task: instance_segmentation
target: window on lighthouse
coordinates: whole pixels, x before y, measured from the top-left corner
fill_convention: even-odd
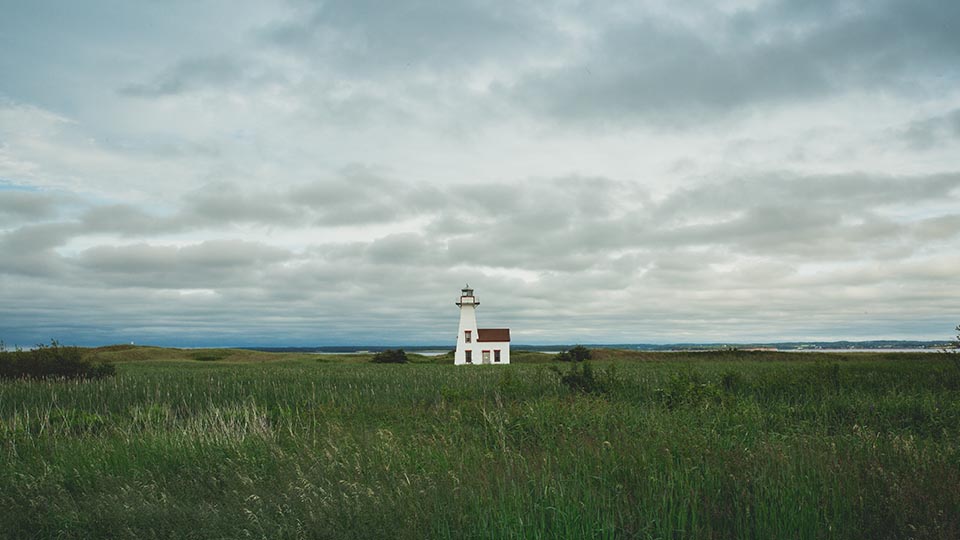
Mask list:
[[[465,334],[465,343],[471,343],[472,341],[472,331],[466,329]]]
[[[468,350],[466,351],[465,352],[465,362],[468,363],[472,363],[472,351]]]

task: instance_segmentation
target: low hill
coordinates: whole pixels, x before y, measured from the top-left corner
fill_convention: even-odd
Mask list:
[[[110,345],[96,348],[84,349],[84,357],[94,361],[118,362],[155,361],[159,360],[196,361],[264,362],[276,360],[287,359],[297,356],[302,356],[288,353],[275,353],[255,351],[243,349],[186,349],[131,345]]]

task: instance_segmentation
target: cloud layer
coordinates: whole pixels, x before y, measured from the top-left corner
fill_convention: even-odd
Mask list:
[[[457,314],[453,299],[466,281],[484,298],[481,323],[511,327],[517,343],[719,341],[947,337],[960,316],[951,286],[960,263],[960,132],[959,9],[949,2],[717,2],[693,8],[658,2],[588,4],[561,2],[510,6],[460,0],[438,6],[373,2],[171,3],[166,7],[89,5],[82,14],[35,3],[11,9],[0,29],[0,129],[0,340],[24,345],[55,338],[80,345],[131,341],[177,345],[434,344],[452,343]]]

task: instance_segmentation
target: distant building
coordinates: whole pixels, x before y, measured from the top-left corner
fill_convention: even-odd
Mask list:
[[[482,329],[477,327],[475,311],[480,302],[468,284],[461,292],[461,296],[456,304],[460,309],[460,319],[455,356],[455,365],[476,364],[510,364],[510,330],[506,328]]]

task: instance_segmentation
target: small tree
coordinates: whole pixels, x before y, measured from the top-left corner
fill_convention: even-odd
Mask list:
[[[406,355],[403,349],[392,350],[391,348],[377,353],[372,357],[372,362],[377,363],[406,363],[408,360]]]
[[[583,362],[592,358],[592,354],[589,349],[581,345],[577,345],[568,350],[558,353],[556,359],[560,361]]]
[[[950,355],[949,357],[952,361],[953,364],[960,373],[960,324],[954,329],[957,334],[956,339],[950,342],[950,349],[942,349],[941,351]]]

